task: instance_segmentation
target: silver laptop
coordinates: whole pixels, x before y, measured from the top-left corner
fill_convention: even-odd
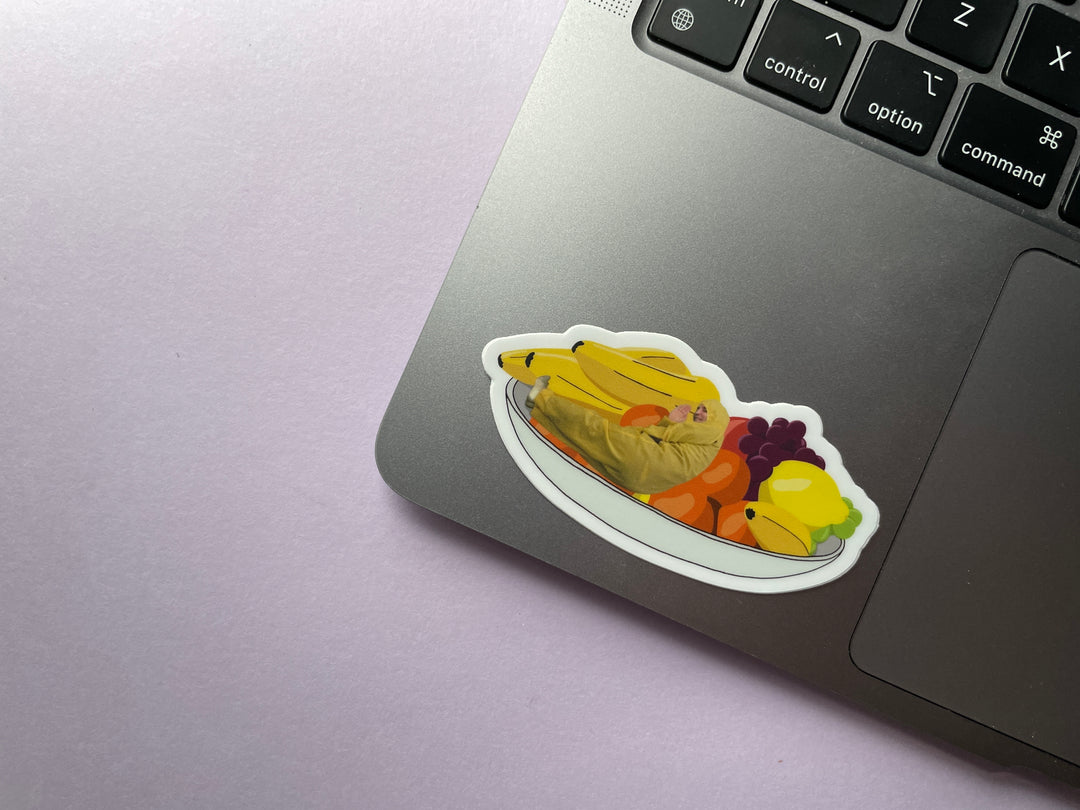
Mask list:
[[[381,425],[376,451],[383,477],[404,497],[846,697],[1006,765],[1030,767],[1080,786],[1080,304],[1080,192],[1077,175],[1080,98],[1080,12],[1056,0],[571,0]]]

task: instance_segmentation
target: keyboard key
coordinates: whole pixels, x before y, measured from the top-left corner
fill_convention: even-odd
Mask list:
[[[916,154],[925,154],[930,148],[957,85],[957,74],[881,40],[871,45],[852,92],[842,112],[844,122],[872,135]]]
[[[1080,113],[1080,21],[1041,5],[1033,5],[1029,9],[1004,71],[1004,79],[1007,83],[1065,111],[1075,115]]]
[[[1070,187],[1067,191],[1062,203],[1060,211],[1062,218],[1074,225],[1080,226],[1080,192],[1080,169],[1074,175]]]
[[[876,25],[885,29],[895,28],[907,0],[821,0],[824,4]]]
[[[762,0],[662,0],[648,28],[650,37],[699,60],[724,70],[730,70],[735,64]]]
[[[818,111],[827,111],[832,105],[859,43],[859,34],[855,29],[789,0],[778,0],[769,17],[747,65],[745,75],[748,80],[778,94]]]
[[[986,72],[992,67],[1017,8],[1017,0],[920,0],[908,25],[907,36],[913,42],[981,72]]]
[[[1052,198],[1068,159],[1076,137],[1076,128],[1059,119],[983,85],[976,84],[969,87],[939,155],[940,162],[948,168],[1003,193],[1040,208],[1045,208]]]

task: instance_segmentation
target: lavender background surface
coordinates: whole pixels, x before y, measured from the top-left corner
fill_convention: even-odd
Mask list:
[[[1077,806],[1077,793],[1033,775],[998,772],[980,760],[875,718],[713,642],[406,503],[383,485],[372,458],[376,427],[556,24],[563,0],[378,3],[366,0],[255,1],[9,0],[0,6],[0,621],[0,807],[7,808],[824,808],[1052,808]]]

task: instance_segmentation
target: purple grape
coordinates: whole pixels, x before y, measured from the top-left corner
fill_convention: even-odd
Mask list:
[[[741,453],[747,457],[757,455],[760,447],[764,442],[762,437],[751,434],[747,434],[739,439],[738,447]]]
[[[763,417],[755,416],[750,419],[747,424],[747,428],[750,434],[764,438],[765,435],[769,427],[769,423]]]
[[[767,441],[777,444],[781,444],[788,439],[789,435],[787,427],[778,425],[774,423],[767,431],[765,437]]]
[[[798,461],[812,464],[824,470],[826,466],[824,459],[809,447],[804,446],[795,452],[794,459]]]
[[[773,420],[772,425],[781,427],[786,428],[788,427],[789,423],[787,419],[782,417],[778,417]]]
[[[773,467],[790,457],[780,445],[767,442],[760,447],[759,455],[764,456],[770,463]]]
[[[747,465],[751,475],[751,482],[761,482],[768,478],[772,471],[773,465],[766,457],[759,455],[751,456],[747,461]]]
[[[803,446],[805,446],[805,441],[802,445],[798,444],[800,440],[790,438],[782,442],[780,446],[790,453],[793,457],[794,453]]]
[[[793,420],[788,425],[788,432],[790,437],[798,439],[802,439],[805,435],[806,431],[806,424],[800,420]]]

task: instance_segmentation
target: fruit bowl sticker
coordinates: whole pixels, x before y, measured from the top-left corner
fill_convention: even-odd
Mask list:
[[[668,335],[637,332],[615,333],[582,324],[562,333],[523,334],[492,340],[481,357],[490,379],[491,406],[498,432],[514,461],[538,490],[563,512],[621,549],[677,573],[715,585],[748,592],[771,593],[811,588],[835,579],[851,567],[879,523],[878,509],[844,469],[839,452],[823,437],[821,418],[811,408],[781,403],[741,402],[723,370],[700,359],[688,345]]]

